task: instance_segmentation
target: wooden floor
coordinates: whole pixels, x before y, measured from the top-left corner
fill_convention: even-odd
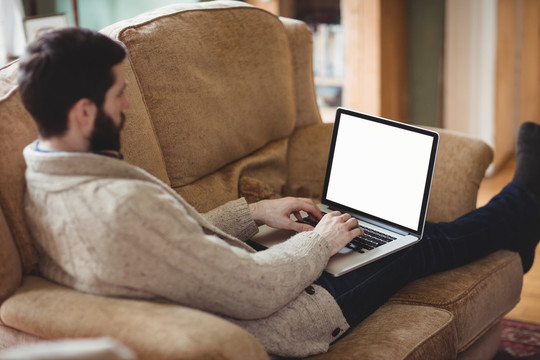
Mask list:
[[[540,324],[540,245],[536,250],[535,262],[531,270],[524,276],[522,293],[520,302],[506,317],[510,319],[532,322]],[[488,202],[491,197],[497,193],[511,180],[515,167],[515,160],[510,160],[494,177],[486,178],[481,182],[478,198],[478,206],[481,206]]]

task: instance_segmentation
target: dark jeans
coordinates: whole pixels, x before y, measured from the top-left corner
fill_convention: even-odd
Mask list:
[[[334,297],[341,308],[345,317],[351,326],[355,326],[388,300],[392,295],[409,282],[422,277],[466,264],[500,249],[516,250],[513,242],[520,238],[520,234],[529,234],[540,218],[540,207],[527,191],[511,183],[507,186],[485,206],[475,210],[450,223],[427,223],[422,240],[408,248],[336,278],[325,273],[315,282],[328,290]]]

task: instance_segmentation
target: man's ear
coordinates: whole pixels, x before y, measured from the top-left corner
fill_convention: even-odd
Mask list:
[[[97,113],[97,107],[95,103],[91,100],[86,98],[82,98],[75,103],[71,108],[68,114],[68,128],[76,130],[84,135],[88,135],[92,132],[94,127],[94,123]]]

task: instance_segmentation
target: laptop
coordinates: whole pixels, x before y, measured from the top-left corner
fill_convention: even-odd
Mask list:
[[[321,203],[319,207],[324,214],[336,210],[350,214],[358,220],[365,233],[364,237],[355,239],[340,252],[331,257],[325,271],[335,276],[339,276],[414,244],[422,239],[438,145],[439,136],[436,132],[383,118],[365,114],[338,107],[334,124]],[[290,231],[276,230],[263,225],[259,233],[252,240],[263,248],[268,248],[285,240],[292,235]]]

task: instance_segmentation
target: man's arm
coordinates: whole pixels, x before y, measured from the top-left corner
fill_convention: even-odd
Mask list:
[[[87,219],[95,230],[90,234],[85,234],[92,245],[95,265],[93,269],[96,279],[115,286],[138,290],[189,306],[239,319],[252,319],[266,317],[279,310],[295,298],[321,274],[330,256],[330,251],[325,239],[315,232],[306,232],[298,234],[285,243],[262,252],[250,252],[233,241],[220,239],[201,227],[199,223],[180,202],[158,187],[142,183],[128,190],[124,182],[116,182],[99,189],[94,198],[96,202],[115,199],[115,206],[109,206],[101,212],[92,212],[96,219]]]
[[[209,221],[209,222],[227,233],[243,241],[247,241],[258,232],[258,228],[253,218],[249,207],[245,199],[241,198],[226,203],[202,215]]]

